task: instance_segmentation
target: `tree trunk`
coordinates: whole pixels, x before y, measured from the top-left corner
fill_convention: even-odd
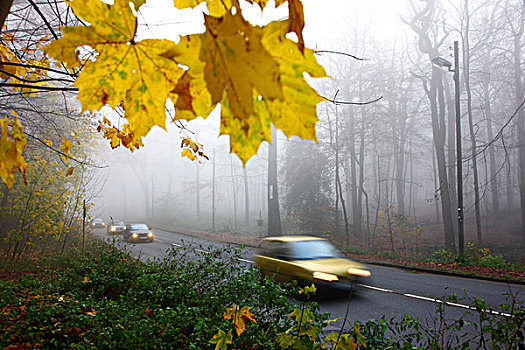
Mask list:
[[[237,225],[238,227],[237,220],[237,202],[235,178],[234,173],[233,161],[233,157],[230,153],[230,166],[232,185],[233,202],[234,216],[234,224],[233,231],[237,233]]]
[[[525,14],[525,2],[523,7],[521,9],[521,15],[519,18],[519,23],[513,34],[514,42],[513,52],[514,54],[513,71],[514,78],[516,106],[520,106],[524,100],[523,76],[521,58],[523,53],[521,40],[524,32]],[[525,107],[522,106],[518,111],[517,117],[519,146],[518,148],[519,156],[520,184],[520,194],[521,214],[523,243],[525,240]]]
[[[437,67],[432,67],[432,75],[431,86],[429,92],[429,96],[431,107],[432,129],[438,170],[439,186],[441,197],[441,206],[443,219],[445,238],[445,246],[447,250],[456,253],[456,249],[451,212],[450,196],[444,145],[445,141],[444,100],[442,81],[442,77],[441,73]],[[438,109],[439,102],[439,111]]]
[[[280,214],[279,204],[277,170],[277,133],[275,128],[272,124],[271,138],[272,142],[269,148],[268,161],[268,235],[278,235],[282,234]]]
[[[482,236],[480,198],[479,189],[479,181],[476,150],[476,135],[474,131],[474,127],[472,105],[472,96],[470,84],[470,41],[469,43],[470,19],[468,5],[468,0],[464,0],[465,12],[466,13],[465,20],[466,20],[463,44],[463,70],[465,85],[467,96],[467,107],[469,126],[471,141],[471,154],[473,171],[474,199],[475,214],[478,243],[481,247],[483,241]]]
[[[490,185],[492,205],[492,210],[495,218],[499,218],[501,214],[500,209],[498,191],[498,176],[496,168],[496,160],[495,149],[493,144],[488,146],[489,160],[489,177],[488,182]],[[490,141],[494,139],[493,128],[493,118],[490,97],[490,78],[484,80],[483,88],[486,122],[488,140]]]
[[[247,227],[248,229],[250,220],[249,217],[250,206],[249,205],[249,188],[247,170],[245,166],[243,169],[244,187],[244,191],[245,197],[244,195],[245,203],[245,221],[246,229]]]

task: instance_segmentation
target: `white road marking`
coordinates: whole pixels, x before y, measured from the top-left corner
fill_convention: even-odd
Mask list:
[[[255,262],[253,261],[240,258],[237,258],[238,261],[244,262],[252,264],[255,264]]]
[[[181,248],[184,246],[175,243],[171,243],[171,245],[177,247]]]
[[[195,251],[208,254],[211,252],[199,249],[194,249]]]
[[[392,290],[361,284],[357,284],[362,287],[379,291],[388,293],[397,294],[410,298],[436,303],[442,303],[448,306],[452,306],[471,310],[475,310],[476,308],[471,306],[458,303],[451,302],[445,301],[438,299],[421,296],[407,293],[400,293]],[[511,317],[512,315],[505,313],[494,311],[489,309],[484,311],[491,314],[502,316]]]
[[[394,292],[393,290],[385,289],[377,287],[362,284],[358,284],[359,286],[375,290],[383,292],[391,293],[395,293]]]

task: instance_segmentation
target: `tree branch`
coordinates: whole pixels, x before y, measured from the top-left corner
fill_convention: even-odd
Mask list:
[[[0,87],[15,87],[33,89],[37,90],[50,91],[78,91],[78,88],[74,87],[54,87],[48,86],[50,87],[42,86],[36,86],[28,84],[5,83],[0,83]]]

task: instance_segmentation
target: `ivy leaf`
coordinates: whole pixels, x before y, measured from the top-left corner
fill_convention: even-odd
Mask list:
[[[353,350],[357,349],[357,345],[354,343],[353,338],[348,335],[350,334],[343,334],[339,335],[339,333],[335,332],[331,332],[326,338],[326,340],[330,341],[332,343],[332,347],[337,350]]]
[[[317,290],[318,289],[314,286],[316,285],[312,283],[311,286],[307,286],[304,288],[299,288],[299,294],[303,294],[304,293],[306,295],[315,294]]]
[[[227,349],[227,345],[232,343],[232,339],[231,328],[227,334],[223,331],[219,329],[218,333],[214,335],[212,339],[209,342],[213,344],[216,344],[215,350],[225,350]]]
[[[23,129],[17,117],[16,116],[10,120],[6,117],[0,119],[0,177],[3,183],[9,188],[14,184],[14,173],[18,170],[22,175],[25,183],[27,183],[26,178],[27,163],[25,161],[22,155],[27,145],[27,140],[23,132]]]
[[[78,17],[90,23],[90,27],[62,27],[63,37],[46,46],[45,51],[50,55],[65,62],[69,66],[75,66],[79,64],[77,48],[88,46],[97,51],[96,59],[87,61],[75,84],[79,90],[78,98],[82,105],[83,110],[97,110],[107,104],[115,108],[124,99],[123,105],[130,128],[133,133],[134,142],[140,140],[155,124],[165,129],[165,105],[168,95],[184,72],[178,65],[174,57],[181,53],[174,49],[176,45],[172,41],[161,39],[149,39],[138,42],[134,40],[137,26],[137,19],[131,9],[127,0],[115,0],[113,5],[108,5],[98,0],[69,0],[68,3]],[[135,2],[139,5],[143,2]]]
[[[232,308],[228,308],[223,316],[224,319],[232,319],[238,336],[245,330],[245,321],[247,320],[251,321],[256,322],[253,313],[249,311],[249,307],[245,306],[240,309],[239,305],[233,304]]]

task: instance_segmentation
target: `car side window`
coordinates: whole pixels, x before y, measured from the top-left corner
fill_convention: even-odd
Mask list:
[[[274,241],[266,241],[262,243],[260,248],[261,254],[269,257],[284,260],[289,260],[289,255],[286,246],[284,242]]]

